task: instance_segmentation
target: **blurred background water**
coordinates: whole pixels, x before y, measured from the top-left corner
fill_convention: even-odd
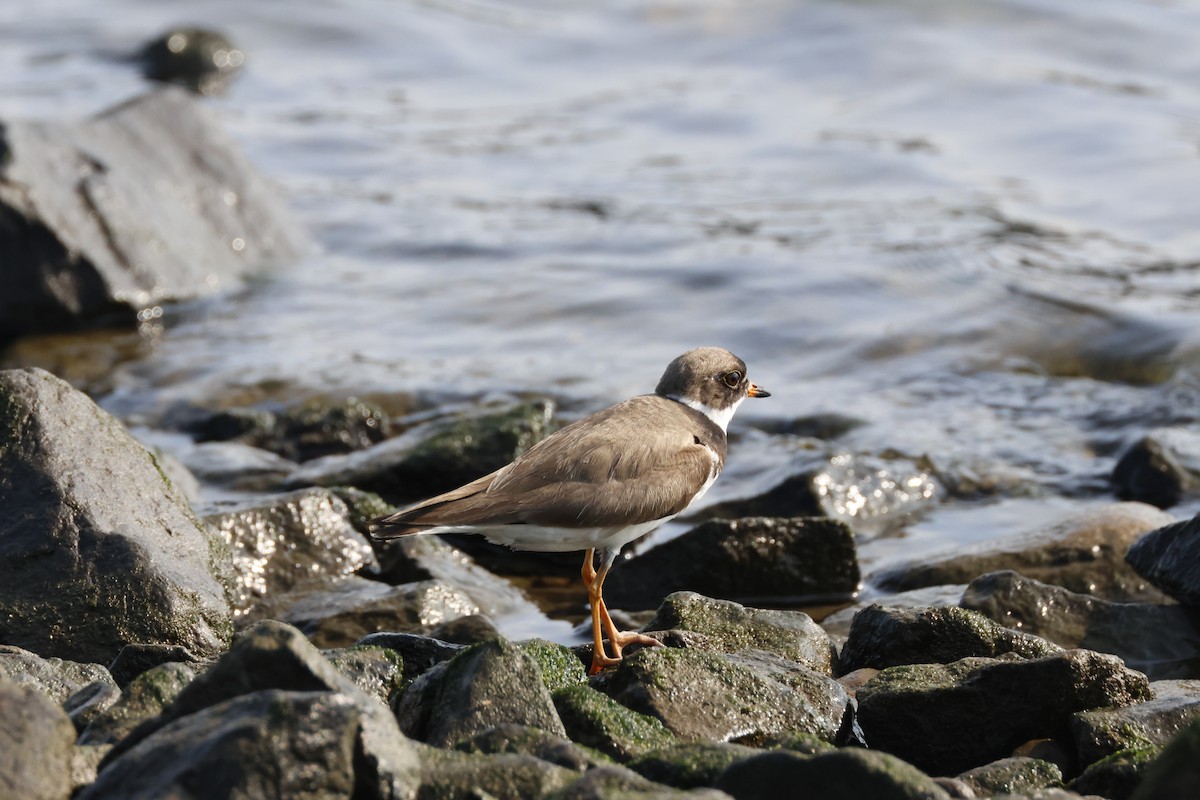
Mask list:
[[[846,452],[899,455],[1020,478],[981,499],[950,500],[885,537],[863,537],[861,556],[866,568],[936,548],[994,538],[1113,496],[1107,480],[1121,447],[1151,426],[1194,423],[1200,411],[1200,38],[1200,6],[1189,2],[1021,0],[704,0],[594,3],[355,0],[153,3],[142,0],[20,0],[0,5],[0,113],[4,118],[83,116],[146,90],[127,54],[171,25],[197,24],[225,31],[247,53],[245,70],[225,96],[205,101],[263,172],[278,182],[323,250],[209,299],[168,307],[158,334],[26,341],[6,361],[54,367],[63,352],[83,353],[97,400],[153,440],[157,416],[179,400],[210,405],[314,395],[402,396],[419,407],[512,393],[551,394],[576,413],[652,389],[666,361],[694,345],[720,344],[739,354],[774,397],[740,411],[727,474],[707,498],[713,502],[770,488],[804,448],[788,421],[835,413],[866,422],[836,438]]]

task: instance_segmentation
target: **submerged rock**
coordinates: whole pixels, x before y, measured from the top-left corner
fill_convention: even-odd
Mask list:
[[[1171,516],[1148,505],[1130,502],[1114,504],[1072,515],[1054,525],[972,548],[960,548],[942,557],[935,554],[915,562],[893,566],[871,578],[881,588],[892,592],[943,584],[968,583],[979,575],[1004,570],[1014,570],[1027,577],[1110,600],[1160,602],[1164,598],[1124,562],[1125,551],[1145,533],[1173,521]]]
[[[1137,572],[1172,597],[1189,606],[1200,606],[1200,515],[1189,520],[1166,525],[1145,535],[1129,548],[1126,559]]]
[[[1082,650],[1075,650],[1032,660],[969,658],[945,665],[927,664],[886,668],[856,692],[859,724],[869,747],[892,753],[933,774],[955,774],[1008,756],[1016,746],[1029,739],[1065,737],[1071,713],[1107,706],[1125,706],[1151,697],[1146,676],[1125,668],[1117,658]]]
[[[847,641],[841,650],[840,667],[845,673],[865,667],[881,669],[904,664],[950,663],[966,657],[996,657],[1008,652],[1024,658],[1036,658],[1062,652],[1060,648],[1036,636],[1007,629],[977,612],[955,607],[916,608],[906,609],[871,606],[855,615]]]
[[[890,800],[948,800],[949,795],[926,774],[888,753],[854,748],[847,748],[813,757],[784,751],[767,752],[755,757],[735,762],[718,779],[716,788],[726,791],[737,800],[778,800],[782,787],[789,787],[798,794],[825,800],[858,800],[862,798],[876,798]]]
[[[963,607],[975,609],[1003,625],[1045,638],[1067,648],[1083,648],[1118,655],[1131,667],[1146,673],[1151,679],[1200,677],[1200,613],[1182,606],[1141,603],[1114,603],[1029,579],[1010,571],[982,575],[968,586],[961,600]]]
[[[0,251],[5,252],[6,290],[0,297],[0,341],[25,333],[68,329],[117,317],[131,325],[161,317],[161,303],[210,294],[239,282],[243,273],[271,262],[292,260],[311,247],[308,237],[291,218],[284,205],[197,100],[180,89],[158,89],[79,122],[6,120],[0,127]]]
[[[0,677],[0,790],[5,796],[25,800],[67,800],[72,792],[71,767],[76,730],[67,715],[55,702],[31,686],[20,686],[5,677]]]
[[[1160,747],[1166,744],[1200,717],[1200,680],[1167,680],[1150,683],[1153,699],[1122,708],[1104,708],[1076,713],[1071,720],[1071,727],[1080,763],[1089,764],[1124,750],[1141,750]]]
[[[1173,507],[1187,494],[1200,488],[1200,434],[1190,429],[1177,427],[1153,429],[1123,453],[1114,468],[1112,479],[1118,497],[1124,500],[1137,500],[1163,508]]]
[[[224,590],[215,577],[228,557],[214,533],[205,528],[159,468],[154,457],[122,428],[120,423],[66,383],[40,370],[0,371],[0,516],[0,627],[0,640],[45,655],[109,664],[125,644],[135,642],[184,646],[201,658],[223,650],[231,633],[230,611]]]
[[[144,76],[151,80],[180,85],[202,95],[222,94],[240,71],[244,61],[244,54],[222,33],[204,28],[184,27],[167,31],[144,46],[138,56]]]
[[[750,602],[794,602],[801,598],[828,600],[849,598],[858,588],[861,576],[856,555],[854,533],[843,523],[828,519],[749,518],[730,521],[709,521],[614,568],[605,583],[606,601],[615,607],[654,608],[671,592],[689,590],[713,597]]]

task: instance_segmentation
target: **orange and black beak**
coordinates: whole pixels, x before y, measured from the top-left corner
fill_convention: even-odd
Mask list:
[[[752,383],[751,383],[746,396],[753,398],[770,397],[771,393]]]

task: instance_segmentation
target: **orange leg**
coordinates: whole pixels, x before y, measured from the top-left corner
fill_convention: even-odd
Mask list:
[[[598,572],[593,565],[594,550],[588,549],[585,555],[585,560],[581,573],[585,587],[587,587],[592,616],[594,648],[592,664],[588,674],[597,674],[603,667],[621,663],[623,648],[634,643],[650,646],[661,646],[661,642],[643,634],[635,632],[619,632],[613,622],[602,597],[602,589],[605,578],[612,565],[613,559],[607,552],[603,553],[603,562]],[[608,657],[603,648],[602,628],[607,635],[611,644],[614,657]]]

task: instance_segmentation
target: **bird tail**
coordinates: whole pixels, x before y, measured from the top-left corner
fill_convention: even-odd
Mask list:
[[[462,507],[461,501],[468,500],[482,494],[491,483],[495,472],[462,487],[429,499],[397,512],[371,520],[367,526],[368,535],[379,542],[432,531],[437,528],[471,521],[469,510]],[[465,515],[467,519],[459,519]]]

